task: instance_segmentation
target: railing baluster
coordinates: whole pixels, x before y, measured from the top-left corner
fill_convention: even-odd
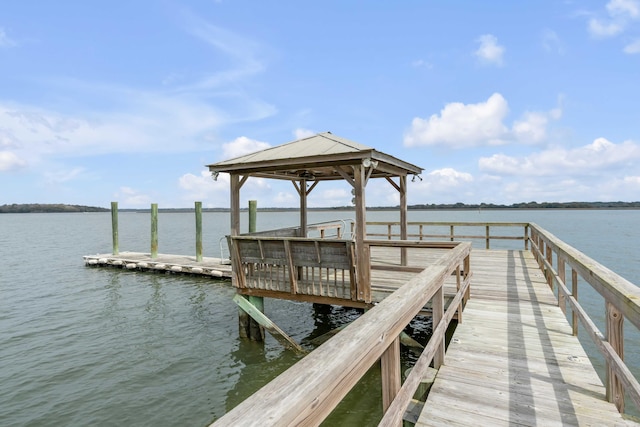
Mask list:
[[[560,258],[559,254],[557,254],[558,272],[558,276],[562,284],[566,286],[566,282],[565,273],[566,265],[564,259]],[[566,297],[559,287],[558,292],[558,303],[561,310],[566,316]]]
[[[607,340],[622,360],[624,360],[623,325],[624,318],[620,312],[608,300],[606,303],[606,336]],[[607,379],[606,384],[607,400],[615,404],[619,412],[624,412],[625,400],[624,389],[620,380],[607,362]]]
[[[486,225],[486,238],[485,236],[486,244],[486,248],[487,250],[490,249],[490,226],[488,225]]]
[[[578,274],[576,270],[572,268],[572,295],[575,300],[578,301]],[[574,336],[578,336],[578,326],[579,324],[578,319],[578,315],[575,310],[572,310],[572,332]]]

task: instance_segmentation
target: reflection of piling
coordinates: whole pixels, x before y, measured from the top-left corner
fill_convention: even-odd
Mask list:
[[[111,206],[112,228],[112,240],[113,244],[112,255],[119,255],[118,228],[118,202],[111,202]]]
[[[153,203],[155,204],[151,204],[151,259],[157,258],[158,252],[158,207],[157,203]]]

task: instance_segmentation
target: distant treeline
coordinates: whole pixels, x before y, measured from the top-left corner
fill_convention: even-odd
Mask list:
[[[0,213],[52,213],[75,212],[107,212],[111,209],[96,207],[78,205],[56,204],[7,204],[0,206]]]
[[[482,204],[466,204],[462,203],[448,204],[432,204],[412,205],[407,208],[412,209],[502,209],[636,209],[640,208],[640,201],[632,202],[540,202],[533,202],[517,203],[509,205],[480,203]]]
[[[418,204],[407,206],[411,210],[479,210],[486,209],[490,210],[507,209],[640,209],[640,201],[634,202],[537,202],[517,203],[509,205],[484,203],[478,204],[466,204],[462,203],[448,204]],[[49,213],[72,212],[110,212],[108,208],[86,206],[80,205],[52,204],[5,204],[0,207],[0,213]],[[354,206],[343,206],[340,207],[309,208],[309,210],[353,210]],[[193,212],[194,208],[166,208],[158,210],[162,212]],[[258,209],[264,211],[295,211],[299,208],[287,208],[267,207]],[[229,208],[203,208],[203,212],[228,212]],[[400,207],[369,207],[368,210],[396,210]],[[150,212],[146,209],[119,209],[120,212]]]

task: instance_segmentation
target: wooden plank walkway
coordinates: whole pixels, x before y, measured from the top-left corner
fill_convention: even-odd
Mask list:
[[[467,426],[471,425],[504,426],[627,426],[639,424],[623,419],[613,404],[605,401],[605,389],[559,307],[531,253],[527,251],[474,250],[471,257],[473,275],[471,297],[464,311],[463,323],[459,324],[447,351],[444,364],[440,369],[416,426]]]

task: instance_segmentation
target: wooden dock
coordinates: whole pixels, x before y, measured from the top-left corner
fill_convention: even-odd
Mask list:
[[[152,258],[150,253],[130,252],[121,252],[117,255],[109,254],[100,254],[84,256],[84,261],[86,266],[95,267],[109,267],[124,268],[130,270],[152,271],[183,274],[188,274],[218,278],[231,278],[232,271],[230,263],[226,260],[212,257],[203,257],[201,261],[197,261],[195,256],[160,254]]]
[[[416,426],[463,426],[476,425],[507,426],[588,426],[639,425],[622,418],[614,404],[605,400],[605,388],[569,325],[531,252],[527,251],[490,251],[474,249],[472,255],[473,284],[471,288],[471,297],[464,311],[464,321],[457,328]]]

